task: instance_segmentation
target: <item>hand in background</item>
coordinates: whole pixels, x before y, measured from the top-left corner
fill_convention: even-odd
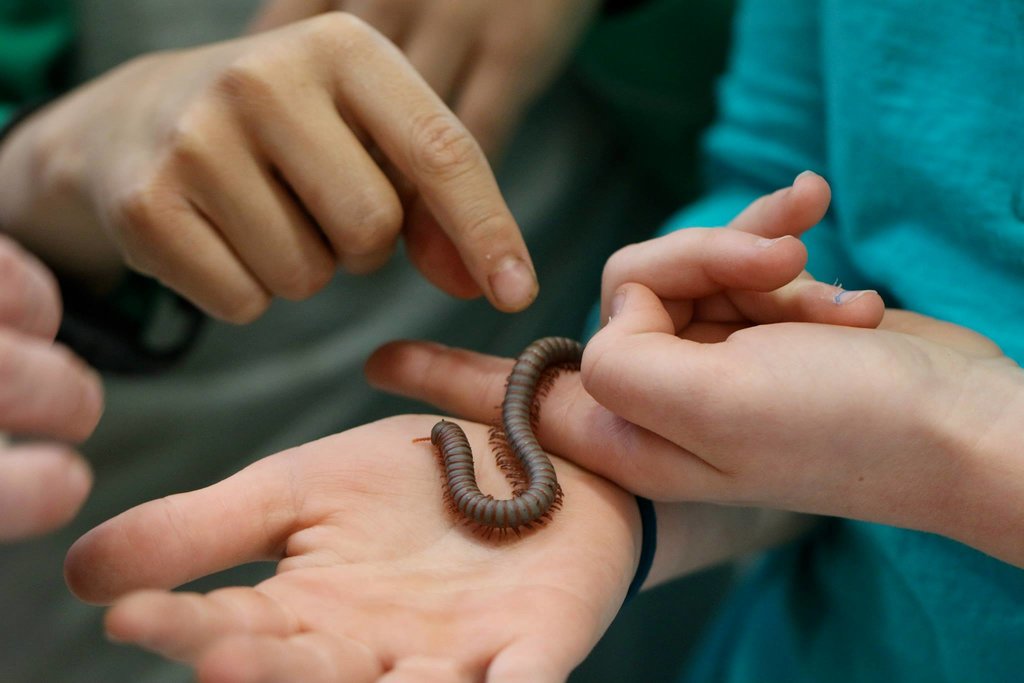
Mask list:
[[[427,82],[448,103],[491,158],[497,157],[526,107],[559,74],[582,31],[600,6],[599,0],[518,0],[514,2],[483,2],[471,0],[269,0],[253,24],[253,30],[264,30],[332,10],[343,10],[364,19],[400,47]]]
[[[437,285],[458,296],[486,295],[497,308],[510,311],[526,307],[536,294],[536,282],[526,247],[478,144],[391,43],[354,16],[332,13],[262,34],[187,50],[152,54],[130,62],[59,100],[21,124],[0,150],[0,220],[30,248],[60,269],[101,280],[119,272],[123,264],[155,277],[217,317],[240,323],[259,317],[273,295],[296,299],[310,296],[326,284],[339,264],[355,274],[370,271],[386,262],[404,225],[411,260]],[[406,212],[398,192],[408,183],[418,196]]]
[[[638,561],[639,517],[633,497],[604,480],[560,460],[556,465],[565,503],[544,528],[512,541],[485,541],[455,523],[443,503],[439,464],[430,444],[411,441],[428,435],[437,417],[401,416],[357,428],[263,459],[234,476],[208,488],[147,503],[110,520],[80,539],[69,552],[65,570],[71,588],[86,600],[102,602],[118,599],[106,618],[110,636],[195,665],[204,683],[267,681],[473,681],[545,683],[563,681],[596,642],[620,606]],[[257,586],[228,588],[201,595],[137,589],[165,589],[231,566],[258,560],[278,561],[277,575]],[[487,448],[487,427],[462,423],[476,451],[481,488],[500,496],[507,487]]]
[[[8,238],[0,236],[0,430],[13,434],[76,441],[84,440],[94,429],[102,411],[102,391],[99,377],[66,349],[52,343],[62,314],[56,282],[45,268]],[[0,448],[0,542],[46,532],[66,523],[78,510],[91,487],[91,473],[85,461],[71,449],[58,443],[21,443],[10,446],[4,438]]]

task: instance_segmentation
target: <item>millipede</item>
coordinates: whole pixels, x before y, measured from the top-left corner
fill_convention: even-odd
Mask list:
[[[492,432],[491,446],[497,449],[499,463],[513,487],[512,498],[498,499],[481,491],[477,483],[472,450],[464,431],[454,422],[442,419],[432,427],[430,441],[439,451],[444,474],[446,498],[464,519],[488,530],[512,531],[518,534],[520,530],[544,522],[561,503],[561,492],[554,467],[548,455],[540,446],[533,431],[538,411],[536,403],[538,395],[544,393],[543,379],[547,370],[559,367],[579,368],[583,347],[575,340],[562,337],[545,337],[530,344],[518,357],[508,378],[502,408],[502,432]]]

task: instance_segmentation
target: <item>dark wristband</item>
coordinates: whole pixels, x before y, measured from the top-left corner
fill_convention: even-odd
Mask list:
[[[638,594],[649,574],[657,548],[657,521],[653,501],[636,495],[636,501],[639,509],[642,530],[641,551],[638,566],[627,592],[625,600],[628,601]]]

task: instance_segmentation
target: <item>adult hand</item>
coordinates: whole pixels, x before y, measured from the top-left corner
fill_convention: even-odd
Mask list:
[[[583,30],[600,5],[599,0],[519,0],[515,2],[481,2],[477,0],[446,0],[440,3],[427,0],[269,0],[252,26],[256,30],[264,30],[331,10],[344,10],[362,18],[398,45],[429,84],[449,104],[492,159],[499,153],[522,113],[538,93],[556,77]]]
[[[66,349],[52,343],[60,321],[60,300],[54,279],[42,265],[7,238],[0,235],[0,430],[21,435],[46,437],[79,442],[92,432],[102,412],[102,391],[99,377]],[[20,443],[12,446],[0,438],[0,542],[50,531],[68,521],[78,510],[90,489],[91,475],[87,463],[71,449],[58,443]]]
[[[9,180],[0,191],[0,218],[34,250],[69,270],[110,271],[122,259],[134,269],[156,277],[214,315],[237,323],[252,320],[265,309],[272,295],[296,299],[314,294],[331,278],[337,265],[358,273],[374,269],[388,260],[404,222],[410,257],[431,281],[457,296],[476,296],[482,291],[501,310],[525,308],[536,294],[536,281],[526,248],[478,144],[393,45],[362,21],[350,15],[331,13],[263,34],[189,50],[154,54],[134,60],[59,101],[22,124],[0,151],[0,172]],[[395,185],[415,188],[417,200],[405,214]],[[371,145],[381,164],[366,150]]]
[[[437,417],[401,416],[357,428],[272,456],[211,487],[143,504],[95,528],[71,547],[65,567],[70,586],[81,598],[101,602],[118,599],[106,617],[109,636],[197,666],[200,681],[211,683],[299,680],[310,682],[369,681],[562,681],[596,642],[620,606],[638,561],[639,517],[634,498],[608,482],[565,462],[555,461],[565,503],[545,527],[518,538],[485,540],[456,522],[443,502],[439,464],[430,444],[412,441],[428,435]],[[277,575],[254,587],[232,587],[203,595],[158,591],[228,567],[258,560],[278,561]],[[500,496],[508,487],[488,452],[486,426],[462,423],[477,452],[481,488]]]

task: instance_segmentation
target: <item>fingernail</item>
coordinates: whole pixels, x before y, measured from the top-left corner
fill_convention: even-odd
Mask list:
[[[619,290],[614,296],[609,307],[609,321],[622,310],[627,294],[625,290]]]
[[[842,290],[834,295],[833,302],[838,305],[845,305],[855,301],[867,294],[871,293],[875,293],[875,290]]]
[[[787,239],[790,236],[784,236],[776,238],[766,238],[762,237],[757,239],[755,242],[755,246],[762,248],[768,248],[778,243],[783,240]]]
[[[810,170],[805,170],[796,176],[793,182],[794,186],[801,178],[808,176],[814,176],[818,174]]]
[[[500,305],[510,310],[520,310],[530,304],[537,294],[538,287],[534,273],[523,260],[511,256],[505,258],[488,278],[489,283],[495,298]]]

